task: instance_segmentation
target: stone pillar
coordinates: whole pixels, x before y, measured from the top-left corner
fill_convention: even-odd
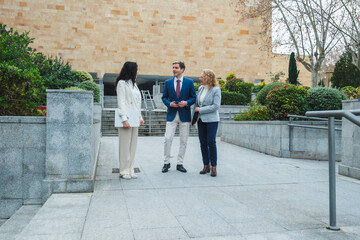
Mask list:
[[[344,118],[343,117],[342,130],[342,161],[340,165],[338,170],[339,174],[347,176],[358,179],[360,179],[360,127]],[[342,106],[343,110],[351,110],[360,109],[360,100],[348,100],[343,102]]]
[[[92,149],[94,148],[92,139],[93,131],[93,95],[92,91],[47,90],[46,147],[46,159],[45,178],[43,182],[43,200],[46,200],[53,192],[86,192],[93,191],[94,170],[96,162],[94,157],[92,157]]]

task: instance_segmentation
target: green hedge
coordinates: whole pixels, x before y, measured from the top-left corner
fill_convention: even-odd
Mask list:
[[[221,93],[221,105],[246,105],[247,103],[247,99],[245,95],[239,93],[223,91]]]
[[[308,96],[306,100],[307,108],[307,110],[313,111],[322,110],[338,110],[342,108],[342,100],[346,99],[346,95],[345,97],[338,89],[326,87],[316,87],[308,90]]]
[[[98,85],[93,81],[88,81],[90,80],[82,82],[77,86],[85,90],[93,91],[94,95],[94,102],[100,102],[100,89]]]
[[[267,107],[265,106],[251,106],[249,110],[243,112],[235,116],[234,119],[236,121],[266,121],[270,119]]]
[[[275,83],[271,83],[267,84],[257,93],[256,98],[259,103],[263,105],[266,105],[266,98],[268,94],[274,87],[281,86],[285,85],[285,83],[279,82],[273,82]]]
[[[91,75],[86,71],[82,70],[73,70],[72,72],[74,76],[75,80],[75,81],[80,82],[89,81],[93,81],[93,79]]]

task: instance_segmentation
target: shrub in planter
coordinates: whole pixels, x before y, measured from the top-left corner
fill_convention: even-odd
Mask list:
[[[256,100],[259,101],[257,102],[263,105],[266,105],[266,98],[268,94],[274,87],[281,86],[285,85],[285,83],[279,82],[273,82],[275,83],[270,83],[266,85],[260,90],[256,96]]]
[[[82,70],[72,70],[72,72],[74,76],[75,81],[80,82],[89,81],[93,81],[93,79],[91,75],[86,71]]]
[[[93,91],[94,95],[94,102],[100,102],[100,89],[98,85],[93,81],[84,81],[77,86],[80,88],[81,88],[85,90]]]
[[[66,90],[74,90],[85,91],[85,89],[73,86],[74,87],[70,87],[63,89]]]
[[[194,82],[195,91],[198,91],[198,89],[201,85],[202,84],[196,83]]]
[[[287,119],[288,114],[300,115],[304,115],[306,108],[306,99],[308,92],[306,89],[290,84],[285,85],[276,87],[269,92],[267,96],[267,106],[269,114],[271,119],[278,120],[282,120]]]
[[[232,79],[228,79],[225,84],[225,90],[229,91],[230,92],[238,92],[239,90],[239,86],[244,82],[243,79],[231,78]]]
[[[350,99],[355,99],[359,98],[357,96],[357,92],[355,87],[351,86],[346,86],[340,89],[340,91],[344,94],[346,95],[347,99],[352,100]]]
[[[306,101],[307,106],[307,110],[311,111],[324,110],[338,110],[342,108],[342,101],[344,97],[338,89],[326,87],[317,87],[309,89],[308,94]]]
[[[270,119],[269,116],[268,110],[266,106],[258,105],[253,105],[255,106],[251,106],[248,110],[241,113],[235,116],[234,119],[236,121],[266,121]]]
[[[38,115],[37,107],[38,103],[45,93],[43,84],[43,80],[39,74],[38,69],[34,68],[21,69],[15,66],[4,63],[0,63],[0,115],[17,116],[25,116]]]
[[[221,90],[222,91],[226,91],[225,88],[226,83],[225,80],[219,79],[218,78],[218,83]]]
[[[254,86],[254,84],[245,82],[241,79],[238,79],[234,78],[228,80],[225,85],[225,90],[231,92],[236,92],[242,94],[246,97],[246,104],[250,103],[251,99],[252,90]]]
[[[245,95],[239,93],[233,92],[222,91],[221,94],[221,105],[245,105],[247,104],[247,100]]]

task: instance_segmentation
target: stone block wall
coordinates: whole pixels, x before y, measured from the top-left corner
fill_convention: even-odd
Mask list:
[[[289,152],[289,130],[288,121],[221,121],[222,131],[221,140],[254,150],[278,157],[286,157],[307,159],[328,160],[328,132],[325,130],[302,128],[294,128],[293,139],[293,151]],[[341,160],[341,133],[336,131],[336,160]],[[324,126],[326,125],[316,122],[313,123],[319,126]],[[303,124],[300,122],[295,122],[297,124]]]
[[[259,19],[240,21],[241,16],[235,5],[233,0],[199,0],[105,1],[90,0],[86,1],[77,1],[67,0],[54,2],[31,0],[0,0],[1,16],[0,22],[21,31],[30,30],[30,36],[36,38],[33,46],[47,55],[60,56],[71,63],[74,69],[81,69],[92,72],[96,72],[101,76],[105,73],[119,73],[122,65],[125,61],[137,61],[140,67],[139,74],[154,75],[172,75],[171,62],[178,60],[184,60],[187,67],[185,72],[186,76],[199,76],[203,68],[212,68],[217,75],[223,78],[230,72],[235,72],[237,76],[249,81],[256,79],[270,79],[266,73],[273,72],[271,63],[278,60],[274,59],[270,49],[263,49],[263,37],[260,32],[262,23]],[[288,60],[280,60],[281,70],[286,74],[288,66]],[[300,67],[300,78],[308,72]]]
[[[360,180],[360,127],[355,124],[344,118],[343,119],[342,144],[342,161],[338,168],[339,174],[355,178]],[[348,100],[343,102],[342,106],[343,110],[349,110],[360,109],[360,100]]]
[[[0,116],[0,218],[9,218],[19,208],[24,204],[41,204],[42,200],[41,191],[42,181],[45,175],[46,141],[46,119],[43,117],[26,117]]]

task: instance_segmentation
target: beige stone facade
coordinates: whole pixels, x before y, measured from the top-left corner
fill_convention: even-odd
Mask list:
[[[163,75],[171,75],[171,62],[178,60],[184,61],[187,66],[185,76],[199,76],[203,68],[212,68],[219,77],[225,78],[228,73],[232,72],[248,81],[256,79],[269,79],[267,73],[272,72],[282,71],[287,73],[288,63],[286,56],[282,58],[273,58],[271,52],[260,49],[262,43],[259,34],[262,23],[258,20],[239,21],[239,16],[232,4],[233,0],[125,0],[121,1],[111,0],[90,0],[84,1],[62,0],[51,1],[45,0],[0,0],[0,21],[21,32],[30,29],[30,36],[36,38],[33,47],[44,53],[54,56],[60,56],[71,63],[74,69],[81,69],[92,72],[97,72],[101,76],[105,73],[118,73],[123,63],[129,60],[138,62],[140,67],[139,74]],[[301,75],[306,72],[300,68]]]

